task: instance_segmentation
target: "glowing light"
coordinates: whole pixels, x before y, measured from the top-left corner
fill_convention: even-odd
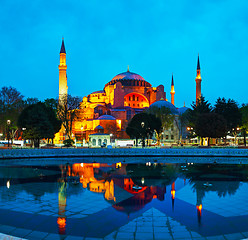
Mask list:
[[[84,167],[84,163],[79,164],[82,166],[80,167]]]
[[[201,213],[202,208],[202,204],[196,206],[197,210]]]
[[[57,218],[57,222],[59,229],[59,233],[61,234],[65,234],[66,226],[66,219],[63,217],[59,217]]]
[[[175,190],[171,190],[172,199],[175,199]]]
[[[9,190],[10,186],[10,180],[8,180],[6,184],[6,185]]]
[[[116,168],[121,168],[122,164],[123,163],[120,162],[116,163]]]
[[[141,180],[142,185],[143,185],[145,181],[143,176]]]
[[[67,225],[66,224],[66,219],[61,217],[58,217],[57,221],[58,225],[63,226]]]
[[[121,129],[121,120],[116,120],[118,129]]]

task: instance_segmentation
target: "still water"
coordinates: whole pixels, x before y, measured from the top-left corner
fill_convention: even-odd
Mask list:
[[[111,239],[206,239],[210,237],[240,239],[248,237],[248,165],[242,164],[208,164],[186,163],[175,164],[169,163],[146,162],[138,164],[116,163],[112,164],[96,163],[80,163],[46,166],[40,164],[29,166],[13,165],[0,167],[0,233],[31,239],[86,239],[90,238]]]

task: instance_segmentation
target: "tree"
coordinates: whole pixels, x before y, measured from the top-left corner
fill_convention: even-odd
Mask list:
[[[248,129],[248,105],[243,104],[241,108],[240,107],[240,112],[242,117],[241,130],[244,140],[244,144],[246,147],[246,137]]]
[[[154,115],[161,120],[163,130],[168,129],[173,125],[173,122],[175,118],[176,117],[172,114],[170,109],[163,106],[162,107],[158,107],[154,106],[155,107],[151,107],[146,110],[147,113],[150,114]]]
[[[170,109],[163,106],[161,107],[154,106],[149,108],[145,111],[149,114],[153,115],[158,119],[160,120],[161,124],[161,128],[157,131],[156,132],[158,143],[159,146],[160,144],[161,135],[163,131],[168,129],[172,126],[174,121],[176,120],[175,115],[172,114]]]
[[[203,113],[205,114],[201,114],[198,118],[195,125],[195,131],[197,135],[203,138],[206,137],[208,138],[208,145],[209,147],[210,139],[211,138],[218,138],[226,136],[226,132],[227,130],[226,126],[226,122],[223,116],[220,115],[215,113]]]
[[[236,134],[237,132],[237,127],[240,125],[242,116],[241,115],[238,105],[233,99],[228,99],[227,102],[225,98],[218,98],[214,107],[213,111],[216,113],[221,115],[225,118],[227,126],[227,131],[229,131],[231,133]]]
[[[26,98],[28,99],[24,100],[24,104],[26,108],[28,106],[34,104],[35,104],[39,102],[38,98]]]
[[[196,123],[201,115],[206,113],[210,113],[212,110],[211,104],[202,96],[197,100],[197,105],[196,102],[193,102],[191,106],[193,108],[188,110],[190,111],[187,112],[187,116],[189,124],[191,127],[195,128]]]
[[[39,145],[40,139],[47,138],[49,139],[54,138],[55,133],[58,132],[59,128],[61,125],[60,121],[56,118],[56,116],[54,112],[51,108],[47,108],[44,103],[38,102],[40,103],[33,104],[24,109],[21,113],[18,119],[18,125],[21,129],[25,129],[23,132],[23,138],[26,139],[31,139],[34,144],[34,147],[39,147]]]
[[[6,126],[7,120],[11,120],[11,124],[13,127],[16,126],[17,120],[20,113],[20,106],[22,105],[23,97],[19,91],[18,92],[16,88],[10,87],[3,87],[0,91],[0,132],[6,133]]]
[[[157,118],[154,115],[145,113],[139,113],[134,116],[129,123],[127,128],[126,129],[127,134],[131,137],[129,138],[135,138],[136,140],[136,145],[137,147],[138,139],[141,139],[142,141],[142,145],[144,148],[145,144],[145,139],[147,139],[147,140],[153,135],[154,131],[158,132],[161,131],[162,124],[159,118]]]
[[[47,107],[51,107],[55,112],[57,112],[58,102],[58,100],[54,98],[48,98],[44,100],[44,103]]]
[[[16,90],[18,89],[11,87],[2,87],[2,89],[0,91],[0,95],[1,109],[12,109],[16,107],[20,101],[22,101],[23,97],[19,91]]]
[[[67,136],[70,140],[72,137],[72,130],[73,122],[78,118],[79,114],[78,108],[79,110],[80,108],[80,106],[81,98],[77,97],[73,97],[70,95],[66,95],[65,93],[65,95],[61,97],[58,103],[57,111],[58,117],[61,121],[66,133]]]

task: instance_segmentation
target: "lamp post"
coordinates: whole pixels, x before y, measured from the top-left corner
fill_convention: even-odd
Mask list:
[[[10,128],[11,120],[7,120],[7,132],[8,146],[9,149],[9,138],[10,138],[9,134]]]
[[[24,139],[23,145],[26,146],[26,139]],[[27,128],[23,127],[22,130],[24,132],[26,129]],[[23,133],[22,134],[22,140],[23,138]]]
[[[111,132],[110,137],[110,142],[111,146],[113,141],[112,140],[113,134]]]
[[[82,125],[81,130],[82,143],[81,146],[83,146],[83,131],[84,127]]]
[[[238,145],[238,132],[240,129],[241,128],[237,127],[235,133],[235,144]]]
[[[145,124],[144,122],[141,122],[142,132],[143,135],[143,131]],[[145,144],[144,140],[144,137],[142,135],[142,146],[143,148]]]
[[[193,127],[188,127],[186,128],[188,132],[188,140],[190,144],[190,139],[193,137],[195,132],[192,131],[194,130]]]

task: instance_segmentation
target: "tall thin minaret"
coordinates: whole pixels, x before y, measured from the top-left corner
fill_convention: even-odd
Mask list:
[[[198,55],[197,70],[197,75],[195,80],[196,82],[196,104],[197,106],[197,101],[201,96],[201,80],[202,82],[201,75],[200,64],[199,57],[199,53]]]
[[[62,100],[63,97],[67,95],[68,88],[67,83],[67,76],[66,69],[67,71],[66,58],[66,54],[64,42],[64,40],[62,37],[62,43],[60,53],[60,63],[58,67],[59,69],[59,100]]]
[[[174,86],[173,74],[172,73],[172,77],[171,88],[171,93],[170,91],[171,97],[171,102],[174,106],[174,97],[175,93]]]

